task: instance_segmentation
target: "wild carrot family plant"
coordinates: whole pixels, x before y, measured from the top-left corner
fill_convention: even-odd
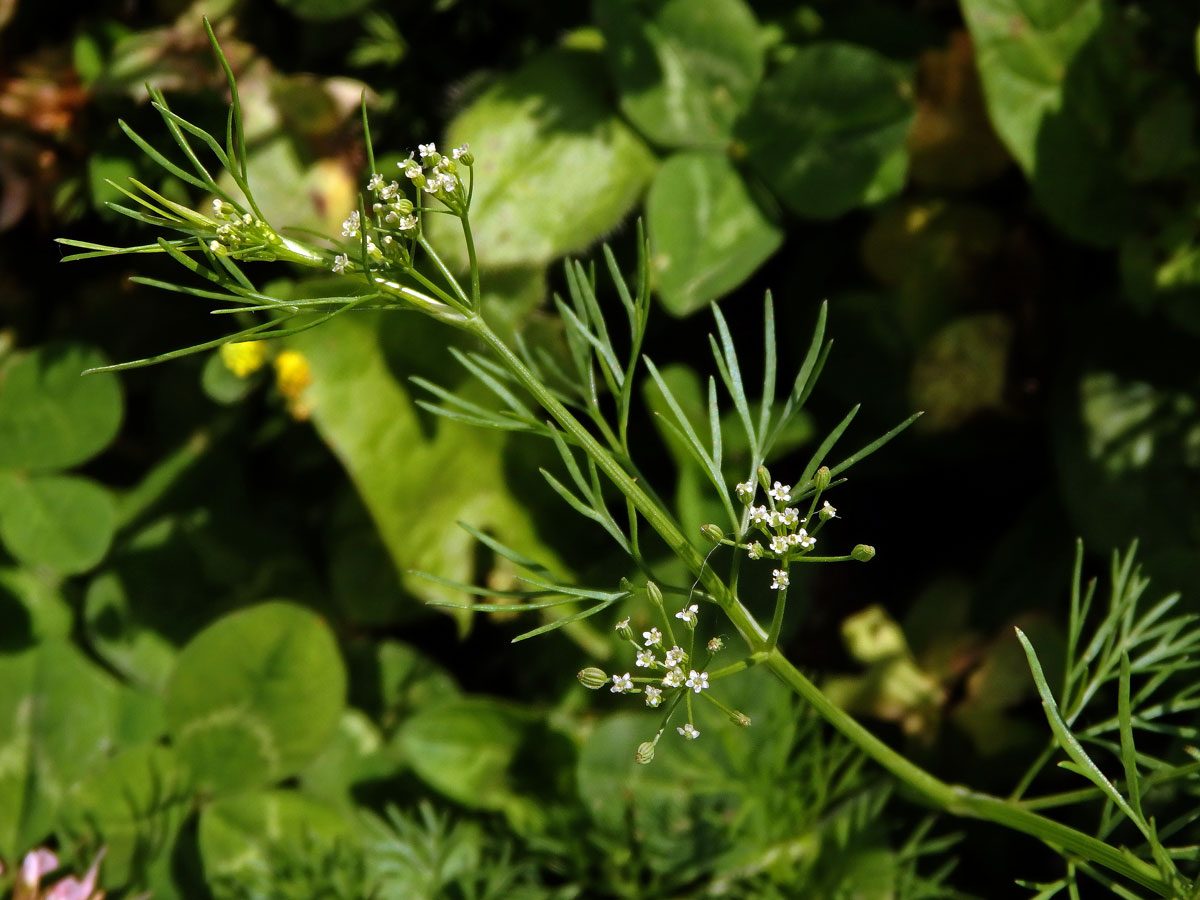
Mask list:
[[[468,336],[474,349],[449,351],[494,401],[470,399],[430,380],[415,379],[428,396],[422,407],[449,420],[540,437],[555,449],[562,468],[541,473],[565,505],[600,528],[629,556],[635,576],[593,589],[556,577],[552,569],[466,524],[472,536],[518,569],[517,587],[486,587],[424,573],[428,579],[483,599],[464,607],[477,612],[538,612],[544,620],[517,641],[562,628],[632,600],[639,611],[614,624],[627,657],[611,671],[585,662],[578,681],[656,711],[657,724],[630,753],[649,765],[665,737],[704,742],[695,712],[701,703],[712,706],[735,727],[756,724],[725,697],[725,685],[751,669],[767,669],[845,740],[936,812],[991,821],[1044,842],[1068,861],[1061,880],[1032,886],[1040,899],[1066,889],[1075,897],[1082,874],[1124,896],[1198,897],[1193,848],[1172,843],[1193,825],[1195,813],[1166,822],[1154,817],[1155,804],[1196,791],[1200,759],[1189,744],[1195,729],[1177,721],[1200,705],[1190,657],[1200,643],[1200,631],[1192,617],[1171,615],[1174,596],[1146,608],[1133,552],[1114,557],[1110,600],[1103,610],[1081,583],[1081,550],[1076,559],[1064,680],[1058,691],[1047,681],[1032,643],[1018,631],[1052,734],[1046,750],[1007,798],[944,782],[899,753],[836,704],[779,647],[795,571],[810,564],[869,563],[877,551],[833,502],[846,473],[912,424],[916,414],[853,453],[835,451],[856,415],[857,406],[824,437],[804,465],[786,470],[775,461],[782,437],[813,391],[830,352],[823,307],[799,370],[784,380],[778,370],[777,335],[771,296],[764,303],[762,340],[750,357],[714,304],[713,369],[699,422],[686,408],[644,344],[651,307],[651,278],[644,239],[634,277],[626,279],[613,253],[604,247],[600,269],[574,261],[566,265],[567,296],[556,300],[565,345],[558,355],[516,334],[506,340],[486,309],[470,218],[475,185],[484,168],[467,143],[449,150],[424,142],[391,172],[378,168],[363,103],[367,177],[356,208],[348,209],[340,236],[297,237],[263,213],[248,177],[245,128],[234,74],[213,39],[232,97],[223,139],[175,113],[158,90],[151,94],[182,163],[122,123],[127,136],[166,172],[209,197],[201,212],[137,181],[118,186],[130,204],[110,204],[118,212],[171,234],[142,245],[120,248],[64,239],[80,259],[117,254],[166,254],[189,272],[190,282],[135,277],[140,283],[220,304],[214,313],[256,317],[255,323],[218,339],[106,369],[143,366],[219,347],[232,368],[261,365],[265,340],[291,337],[347,313],[368,310],[419,312]],[[646,376],[664,400],[662,425],[707,481],[719,521],[682,521],[662,499],[635,458],[635,394]],[[341,278],[334,292],[302,299],[275,295],[251,275],[251,263],[281,263]],[[429,224],[438,216],[459,224],[468,266],[459,274],[431,238]],[[1063,766],[1085,779],[1076,790],[1032,795],[1043,766],[1063,753]],[[1076,804],[1093,804],[1100,812],[1095,832],[1082,831],[1049,813]],[[745,453],[726,453],[730,419]],[[1116,711],[1082,713],[1115,697]],[[755,611],[762,594],[772,598],[765,613]],[[295,360],[287,378],[304,381]]]

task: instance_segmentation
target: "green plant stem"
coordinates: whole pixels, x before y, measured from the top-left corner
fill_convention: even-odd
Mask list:
[[[560,427],[576,441],[713,596],[750,647],[754,661],[760,660],[792,691],[815,708],[818,714],[874,761],[925,799],[931,806],[954,815],[990,821],[1024,833],[1110,869],[1164,897],[1171,897],[1171,887],[1160,875],[1157,868],[1098,839],[1010,801],[945,783],[896,752],[830,699],[770,643],[766,632],[712,569],[668,514],[658,507],[611,454],[540,381],[476,313],[463,325],[483,341]]]
[[[767,638],[767,649],[777,647],[779,637],[786,608],[787,588],[783,587],[777,591],[776,602]],[[784,565],[786,571],[786,561]]]
[[[469,222],[469,216],[463,213],[460,217],[462,225],[469,263],[469,268],[471,280],[471,297],[472,307],[477,310],[480,308],[481,296],[479,268],[477,262],[476,251]]]
[[[933,806],[954,815],[991,821],[1025,833],[1103,866],[1130,879],[1164,897],[1172,896],[1171,887],[1161,876],[1156,867],[1087,834],[1043,816],[1023,806],[1004,799],[946,783],[912,763],[888,746],[840,707],[833,703],[776,648],[768,649],[765,665],[790,688],[813,707],[832,726],[896,778],[917,792]]]

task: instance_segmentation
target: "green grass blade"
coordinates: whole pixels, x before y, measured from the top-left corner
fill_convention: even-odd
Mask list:
[[[121,371],[153,365],[218,347],[226,343],[257,339],[268,328],[278,323],[277,320],[256,325],[237,333],[213,340],[151,357],[85,370],[83,374]]]
[[[553,577],[553,573],[544,565],[522,554],[493,537],[463,521],[457,521],[458,526],[500,556],[529,571],[538,573],[544,577]]]
[[[534,416],[530,408],[523,403],[495,377],[467,354],[454,347],[450,347],[449,352],[459,363],[471,373],[515,413],[524,420],[534,420]]]
[[[516,643],[555,630],[564,626],[587,618],[605,610],[614,604],[617,600],[608,600],[575,614],[561,618],[540,627],[514,637],[511,642]]]
[[[825,438],[810,458],[798,480],[798,484],[802,485],[809,482],[829,452],[856,416],[862,404],[856,404],[831,432]]]
[[[232,69],[216,38],[209,19],[204,16],[204,26],[212,48],[224,72],[231,95],[231,108],[234,125],[237,155],[240,163],[240,174],[243,180],[247,177],[246,162],[246,152],[243,117],[237,85]]]
[[[720,351],[711,335],[709,336],[713,354],[718,366],[719,371],[745,429],[747,437],[752,447],[757,446],[757,436],[752,421],[735,346],[725,318],[716,303],[710,304],[720,339]]]
[[[376,173],[375,159],[373,149],[373,144],[370,131],[368,119],[366,99],[366,92],[364,88],[360,95],[361,118],[363,128],[365,149],[366,153],[369,172],[372,174]]]
[[[1122,654],[1118,694],[1118,715],[1120,730],[1121,758],[1124,769],[1127,790],[1130,804],[1140,818],[1144,820],[1141,804],[1141,791],[1140,778],[1137,767],[1137,758],[1134,744],[1132,718],[1130,703],[1130,688],[1131,674],[1128,654]]]
[[[831,469],[831,475],[835,476],[875,452],[906,429],[924,413],[918,412],[913,414],[883,435],[853,454]]]
[[[119,118],[117,124],[129,139],[144,153],[157,164],[176,177],[185,182],[203,190],[215,190],[215,183],[198,178],[172,162],[145,140],[124,121]]]
[[[1067,766],[1093,783],[1141,830],[1144,836],[1148,836],[1148,831],[1144,822],[1089,756],[1070,730],[1060,714],[1032,644],[1019,628],[1014,628],[1025,652],[1046,717],[1057,742],[1070,758],[1071,765]]]
[[[764,374],[762,390],[757,443],[760,448],[764,445],[767,438],[776,387],[777,367],[777,354],[775,322],[773,308],[773,298],[771,292],[767,290],[764,301]],[[755,460],[757,464],[762,460]]]

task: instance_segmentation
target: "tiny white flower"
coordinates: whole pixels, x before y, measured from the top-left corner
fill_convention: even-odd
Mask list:
[[[431,143],[418,145],[418,151],[421,157],[425,158],[437,152],[435,144],[431,142]]]
[[[738,483],[735,488],[737,495],[740,499],[745,500],[752,498],[755,492],[755,486],[753,481],[749,481],[742,483]]]
[[[348,255],[343,254],[335,256],[335,257],[332,267],[332,271],[339,274],[344,273],[349,263]]]
[[[436,194],[441,188],[440,180],[436,178],[432,178],[427,180],[423,187],[426,193],[431,194]]]
[[[749,558],[754,560],[761,559],[764,553],[764,549],[760,542],[756,541],[745,546],[748,552]]]
[[[671,650],[667,651],[665,655],[665,665],[670,668],[679,666],[685,655],[685,651],[675,645]]]
[[[244,213],[242,217],[242,223],[245,225],[251,225],[254,221],[252,216],[248,213]]]
[[[384,221],[389,224],[394,224],[400,219],[399,213],[390,210],[384,218]]]
[[[654,666],[657,661],[652,651],[648,649],[637,651],[636,662],[636,666],[649,668]]]
[[[675,614],[675,617],[686,622],[689,626],[694,627],[696,623],[698,610],[698,605],[693,604],[682,609]]]
[[[678,687],[682,685],[684,680],[684,675],[681,669],[677,667],[667,673],[662,680],[663,687]]]
[[[779,590],[787,587],[789,583],[788,573],[784,570],[775,569],[772,573],[773,579],[771,586],[772,589]]]
[[[709,651],[714,653],[720,651],[724,646],[724,640],[720,637],[714,637],[708,642],[707,647]]]
[[[219,253],[225,248],[220,242],[216,240],[211,240],[209,246],[210,250],[215,253]]]
[[[360,214],[358,210],[354,210],[349,215],[347,219],[342,222],[342,235],[348,237],[355,237],[359,235],[360,221]]]
[[[691,688],[694,692],[698,694],[704,689],[709,688],[708,679],[708,673],[691,670],[688,678],[685,683],[686,687]]]
[[[827,520],[836,517],[837,512],[836,507],[832,506],[827,500],[825,500],[822,508],[819,512],[819,515],[822,520]]]
[[[629,628],[630,621],[630,617],[626,617],[618,622],[614,627],[614,631],[620,632],[625,629]]]
[[[630,673],[627,672],[623,675],[612,675],[613,686],[609,690],[614,693],[622,693],[633,689],[633,684]]]
[[[368,189],[372,191],[378,191],[382,189],[385,183],[382,175],[377,173],[373,173],[367,184]]]
[[[213,213],[218,216],[222,215],[222,205],[223,201],[218,198],[214,198],[212,202]]]
[[[680,735],[689,740],[696,740],[700,735],[699,730],[695,728],[693,724],[690,722],[681,727],[677,727],[677,731]]]
[[[394,242],[393,238],[389,235],[383,236],[382,243],[386,246],[391,246]]]
[[[658,707],[661,702],[662,696],[662,690],[650,685],[645,688],[645,701],[647,706],[652,707]]]
[[[411,180],[423,175],[421,165],[414,160],[409,159],[397,165],[404,171],[405,176]]]
[[[791,499],[790,492],[792,486],[782,484],[778,481],[775,481],[772,488],[770,489],[769,494],[776,502],[786,502]]]
[[[386,201],[390,200],[398,194],[400,187],[398,183],[394,181],[379,189],[379,196],[382,200]]]
[[[642,633],[646,647],[661,645],[662,635],[660,631],[655,627]]]
[[[784,524],[783,519],[783,515],[778,511],[771,511],[768,516],[768,525],[773,528],[777,528]]]
[[[780,517],[781,524],[791,527],[793,527],[799,523],[799,511],[795,508],[789,507],[784,509]]]
[[[750,519],[753,524],[763,524],[769,521],[771,513],[767,506],[763,505],[758,507],[752,506],[749,509]]]
[[[401,231],[408,231],[416,228],[417,220],[415,216],[410,214],[402,217],[397,221],[395,227]]]
[[[789,545],[789,538],[786,536],[775,536],[771,538],[770,545],[772,552],[777,554],[781,554],[785,553]]]
[[[452,157],[456,160],[460,159],[469,152],[469,144],[465,142],[458,147],[453,149],[451,152]]]
[[[809,535],[805,529],[802,528],[791,537],[794,543],[804,549],[810,549],[814,546],[816,541],[815,537]]]

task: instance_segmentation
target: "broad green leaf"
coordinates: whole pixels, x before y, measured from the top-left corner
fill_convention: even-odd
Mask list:
[[[403,767],[368,716],[355,708],[347,708],[343,713],[333,738],[299,775],[299,784],[308,795],[351,814],[357,804],[351,789],[361,782],[382,780],[396,775]]]
[[[11,652],[33,642],[53,638],[64,638],[69,636],[73,627],[72,608],[60,589],[59,580],[52,574],[43,570],[2,566],[0,570],[0,618],[5,624],[0,633],[0,650]]]
[[[448,147],[467,141],[476,160],[472,173],[476,184],[470,220],[481,266],[506,267],[543,264],[565,253],[581,250],[617,225],[639,197],[653,173],[654,158],[636,134],[614,114],[605,91],[605,74],[599,53],[558,48],[538,56],[516,72],[496,82],[452,121],[445,136]],[[459,222],[448,216],[430,216],[426,224],[437,246],[462,265],[466,259]]]
[[[976,48],[978,66],[991,118],[997,132],[1033,184],[1036,195],[1056,224],[1074,238],[1109,245],[1134,229],[1141,208],[1130,191],[1121,157],[1131,134],[1128,118],[1141,112],[1146,102],[1136,97],[1138,60],[1118,21],[1106,21],[1106,4],[1100,0],[1044,0],[1035,4],[1021,0],[963,0],[963,11]],[[1137,175],[1139,153],[1134,148],[1129,174]]]
[[[43,567],[64,575],[87,571],[102,560],[111,544],[116,524],[116,506],[109,492],[89,479],[67,475],[22,475],[0,472],[0,538],[13,557],[28,566]]]
[[[673,315],[684,316],[740,286],[779,246],[783,235],[755,201],[740,175],[723,154],[694,152],[672,156],[658,171],[647,198],[647,225],[652,251],[651,264],[655,274],[660,299]]]
[[[116,216],[104,206],[109,202],[123,202],[123,194],[109,182],[124,186],[131,177],[136,177],[138,173],[132,162],[124,156],[101,153],[92,153],[87,160],[89,186],[93,208],[106,216]]]
[[[763,39],[751,8],[740,0],[657,0],[648,4],[634,0],[598,0],[594,7],[595,17],[605,37],[605,52],[618,92],[622,111],[643,134],[660,145],[685,147],[720,146],[728,141],[734,121],[748,103],[763,72]]]
[[[905,139],[913,119],[912,88],[903,69],[873,51],[857,45],[829,42],[802,46],[782,67],[762,81],[751,108],[739,125],[738,136],[744,143],[751,164],[794,213],[811,218],[834,218],[856,207],[884,200],[904,187],[907,162]]]
[[[64,641],[50,640],[18,655],[0,655],[0,856],[9,861],[44,839],[53,827],[57,810],[68,789],[95,765],[112,748],[117,732],[118,685],[107,673],[90,663],[79,651]]]
[[[94,769],[73,788],[64,804],[61,831],[70,839],[90,845],[103,844],[107,850],[101,873],[103,884],[111,889],[127,885],[142,888],[170,882],[170,859],[176,834],[192,803],[187,774],[172,750],[159,744],[142,744],[124,750]]]
[[[294,774],[323,749],[335,730],[345,702],[346,675],[336,643],[327,625],[314,613],[287,602],[269,602],[225,616],[197,635],[182,651],[166,692],[166,711],[169,730],[182,759],[189,765],[199,787],[226,790],[267,784]]]
[[[398,745],[405,760],[424,781],[450,798],[471,808],[499,810],[519,802],[510,772],[532,720],[530,715],[510,705],[482,697],[470,697],[428,706],[418,710],[403,724],[397,735]]]
[[[527,513],[507,487],[502,458],[505,435],[445,420],[424,424],[380,345],[381,317],[368,313],[337,319],[292,340],[291,345],[308,359],[314,380],[304,396],[318,432],[346,468],[368,509],[408,592],[423,599],[463,600],[463,595],[407,573],[414,568],[465,583],[492,573],[475,571],[476,540],[454,523],[463,521],[538,559],[554,559],[537,539]],[[398,349],[403,354],[406,342],[417,346],[433,342],[427,330],[439,328],[435,323],[405,321]],[[465,626],[469,613],[458,620]]]
[[[337,811],[295,790],[273,790],[248,793],[221,798],[204,809],[199,821],[199,849],[208,881],[272,871],[282,863],[318,849],[328,849],[337,843],[352,840],[350,823]]]
[[[165,635],[140,620],[135,605],[131,603],[124,581],[117,571],[108,570],[98,575],[89,585],[84,600],[84,615],[88,636],[97,652],[109,666],[130,680],[156,691],[163,690],[174,667],[177,651],[176,645]]]
[[[1104,12],[1102,0],[1045,0],[1035,3],[1024,0],[963,0],[962,9],[973,39],[980,74],[994,127],[1025,173],[1033,173],[1038,163],[1038,136],[1046,119],[1061,112],[1065,80],[1071,63],[1101,26]]]
[[[70,467],[87,460],[108,445],[117,432],[122,417],[123,401],[117,376],[105,373],[83,377],[80,373],[89,368],[109,364],[99,352],[83,345],[62,343],[44,345],[18,358],[5,370],[0,372],[0,468],[24,468],[41,471]]]

